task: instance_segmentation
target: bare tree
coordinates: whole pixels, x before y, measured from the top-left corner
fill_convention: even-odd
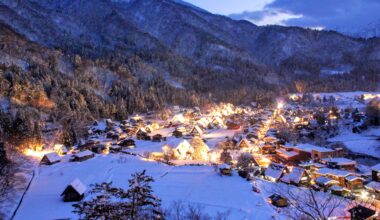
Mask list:
[[[291,208],[287,210],[286,215],[291,219],[297,220],[301,219],[310,220],[326,220],[331,217],[338,214],[343,214],[341,209],[345,204],[345,199],[333,195],[329,193],[317,192],[311,189],[305,188],[297,188],[286,185],[286,188],[282,183],[280,188],[280,186],[274,189],[273,192],[286,198]]]

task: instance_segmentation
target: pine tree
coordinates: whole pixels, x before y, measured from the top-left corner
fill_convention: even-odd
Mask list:
[[[130,189],[127,192],[127,196],[130,201],[130,219],[163,219],[163,214],[161,210],[161,200],[153,195],[153,191],[150,184],[155,180],[152,177],[145,174],[146,170],[132,174],[132,179],[129,180],[129,185]]]
[[[126,198],[126,193],[123,189],[119,188],[112,187],[112,183],[103,183],[99,184],[96,184],[90,192],[95,197],[91,200],[82,202],[73,205],[75,208],[74,213],[78,214],[80,219],[128,219],[126,216],[128,215],[130,208],[129,202]]]

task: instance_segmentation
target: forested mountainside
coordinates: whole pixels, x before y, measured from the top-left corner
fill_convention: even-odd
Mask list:
[[[278,94],[290,91],[379,90],[380,39],[365,40],[352,38],[333,32],[309,30],[295,27],[281,27],[277,26],[259,27],[244,21],[235,21],[223,16],[215,15],[173,0],[0,0],[0,54],[0,85],[2,128],[3,137],[13,134],[27,137],[32,130],[39,130],[39,121],[59,122],[67,130],[78,130],[80,123],[102,117],[124,119],[128,113],[158,109],[170,104],[195,106],[217,101],[240,103],[255,101],[268,102]]]

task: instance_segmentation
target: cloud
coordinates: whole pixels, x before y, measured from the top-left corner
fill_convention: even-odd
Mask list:
[[[216,14],[227,15],[235,13],[240,13],[244,11],[255,11],[262,10],[264,9],[266,5],[273,3],[276,0],[183,0],[185,1],[192,4],[196,6],[204,9],[208,11]]]
[[[287,21],[291,19],[298,19],[303,17],[303,15],[301,14],[295,14],[289,11],[280,9],[270,9],[272,10],[265,9],[265,10],[253,12],[246,12],[239,15],[231,15],[232,18],[241,19],[247,20],[255,24],[260,26],[265,25],[283,25],[285,26]]]
[[[258,10],[231,15],[232,18],[237,19],[244,19],[258,25],[263,25],[274,24],[288,26],[298,26],[316,29],[336,30],[345,33],[353,35],[358,35],[362,36],[363,34],[368,36],[375,35],[380,33],[380,1],[376,0],[302,0],[298,1],[290,0],[276,0],[264,6],[263,10]]]

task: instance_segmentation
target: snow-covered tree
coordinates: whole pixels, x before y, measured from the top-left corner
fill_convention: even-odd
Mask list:
[[[225,150],[221,153],[220,158],[220,162],[227,164],[230,164],[232,160],[232,156],[231,156],[230,152],[229,152],[226,150]]]
[[[250,167],[251,167],[253,162],[253,158],[252,154],[248,153],[242,153],[238,158],[237,164],[237,168],[239,168],[241,170],[246,170]]]
[[[103,183],[94,185],[91,191],[89,192],[92,196],[92,200],[83,201],[73,205],[75,208],[74,213],[78,214],[80,219],[99,219],[103,220],[108,219],[116,219],[125,220],[144,219],[148,220],[159,219],[163,219],[163,214],[161,211],[161,200],[153,195],[153,191],[150,185],[154,180],[152,177],[146,175],[144,171],[135,173],[129,181],[129,188],[126,192],[123,188],[112,187],[112,183]]]
[[[129,180],[129,189],[126,194],[127,198],[129,199],[130,205],[129,219],[163,219],[163,213],[161,210],[161,200],[153,195],[153,191],[151,185],[154,180],[152,177],[145,174],[146,170],[136,173],[132,175],[132,179]]]
[[[91,189],[90,194],[94,195],[93,199],[89,201],[84,201],[77,204],[73,205],[75,208],[74,213],[78,214],[80,219],[127,219],[125,214],[130,212],[130,206],[129,202],[126,197],[126,192],[120,188],[112,187],[112,183],[103,183],[94,185],[92,191]]]

